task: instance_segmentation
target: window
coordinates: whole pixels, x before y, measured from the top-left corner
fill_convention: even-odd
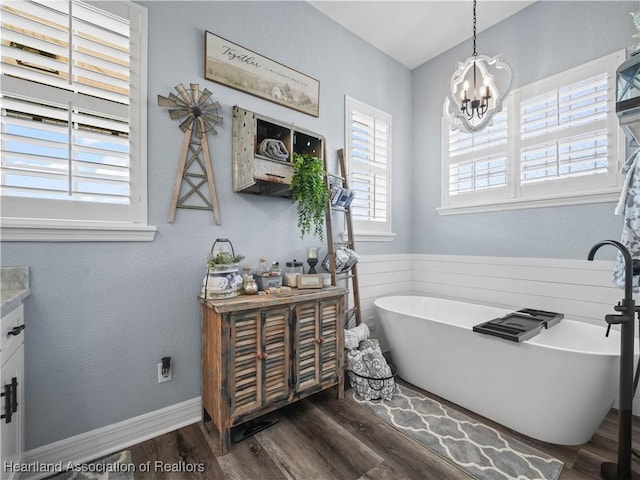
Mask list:
[[[504,110],[497,114],[492,124],[482,131],[468,134],[452,130],[443,118],[442,152],[443,172],[441,213],[483,211],[596,202],[617,200],[622,180],[619,175],[620,159],[624,153],[624,138],[620,130],[615,112],[615,83],[616,67],[625,60],[625,53],[621,51],[513,91],[506,100]]]
[[[448,141],[449,154],[450,158],[448,173],[448,192],[449,196],[465,195],[465,193],[482,192],[487,196],[491,194],[491,190],[502,189],[507,185],[507,115],[504,110],[495,115],[492,124],[482,131],[471,135],[458,131],[450,131]]]
[[[147,10],[130,2],[100,2],[94,6],[90,2],[21,0],[2,4],[1,150],[0,183],[2,202],[2,240],[152,240],[156,228],[147,226],[146,185],[146,52]]]
[[[391,115],[374,108],[347,96],[345,100],[346,126],[346,157],[350,188],[354,190],[355,196],[351,204],[351,213],[354,230],[359,240],[392,240],[394,236],[391,231]]]

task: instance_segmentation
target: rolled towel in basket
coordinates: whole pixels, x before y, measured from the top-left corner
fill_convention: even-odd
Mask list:
[[[367,366],[370,372],[370,376],[376,378],[383,378],[392,376],[391,369],[383,355],[378,342],[375,338],[370,340],[367,340],[361,344],[359,349],[362,353],[362,357],[363,361]]]
[[[345,345],[345,349],[349,350],[358,348],[361,342],[369,338],[369,329],[365,323],[361,323],[361,324],[351,329],[345,329],[344,333]]]
[[[394,374],[383,355],[376,339],[368,339],[361,342],[358,349],[349,350],[346,356],[347,373],[352,387],[359,396],[367,400],[381,399],[390,400],[395,390]]]
[[[260,143],[259,150],[260,154],[276,160],[286,161],[289,155],[289,154],[283,142],[279,140],[275,139],[265,139]]]

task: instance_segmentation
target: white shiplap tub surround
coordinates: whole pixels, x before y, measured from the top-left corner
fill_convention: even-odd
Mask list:
[[[362,318],[370,327],[372,336],[379,339],[383,351],[388,350],[388,344],[379,328],[373,303],[377,298],[399,294],[421,295],[445,298],[515,310],[526,307],[561,312],[568,318],[601,326],[605,325],[604,314],[615,313],[613,306],[624,296],[624,292],[612,284],[613,261],[585,260],[573,259],[551,259],[420,254],[362,256],[358,266],[362,314]],[[634,415],[640,415],[640,398],[637,394],[634,403]]]
[[[603,324],[605,314],[614,312],[612,307],[624,296],[623,292],[612,284],[613,261],[587,261],[585,252],[585,260],[569,259],[547,259],[504,257],[488,257],[433,255],[415,255],[413,263],[412,293],[449,298],[508,308],[528,307],[560,312],[571,318],[597,324]]]
[[[413,289],[412,273],[414,254],[397,254],[395,255],[369,255],[361,256],[358,266],[358,277],[360,292],[361,319],[366,323],[372,331],[372,336],[379,338],[383,352],[388,349],[384,337],[378,337],[376,313],[374,303],[376,299],[385,296],[410,293]]]

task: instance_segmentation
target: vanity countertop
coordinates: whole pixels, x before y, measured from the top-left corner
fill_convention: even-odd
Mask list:
[[[0,316],[4,316],[18,306],[24,299],[28,297],[30,293],[29,282],[29,267],[2,267],[0,270],[0,278],[1,282],[0,289]]]
[[[5,315],[17,307],[24,299],[28,297],[30,293],[30,289],[26,288],[27,289],[6,290],[8,291],[3,290],[0,294],[0,317]]]

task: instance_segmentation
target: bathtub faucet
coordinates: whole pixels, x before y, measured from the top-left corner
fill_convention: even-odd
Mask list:
[[[608,325],[607,330],[605,335],[608,336],[612,324],[624,324],[633,322],[635,311],[635,304],[632,291],[633,287],[633,281],[634,267],[638,263],[633,260],[627,248],[619,242],[612,240],[604,240],[594,245],[589,252],[588,257],[589,262],[593,260],[596,252],[599,248],[605,245],[611,245],[617,248],[620,252],[624,259],[625,270],[624,295],[624,299],[614,306],[614,310],[622,313],[618,314],[609,314],[605,315],[605,320]]]
[[[633,263],[631,255],[626,247],[617,241],[605,240],[594,245],[589,252],[588,260],[592,261],[597,250],[604,245],[611,245],[617,248],[624,258],[625,272],[624,299],[613,308],[621,314],[605,315],[605,319],[608,324],[607,335],[612,324],[621,323],[620,348],[620,357],[619,390],[618,401],[619,405],[618,424],[618,454],[617,463],[605,462],[601,464],[601,477],[606,480],[628,480],[632,479],[631,466],[632,438],[632,409],[634,393],[634,325],[635,303],[632,295],[633,283]]]

